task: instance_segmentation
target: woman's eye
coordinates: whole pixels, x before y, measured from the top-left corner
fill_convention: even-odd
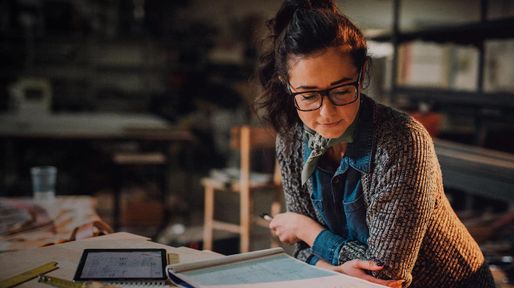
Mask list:
[[[309,93],[305,94],[301,94],[302,98],[301,99],[305,101],[311,101],[316,99],[317,98],[317,94],[315,93]]]
[[[342,90],[334,90],[333,89],[332,94],[339,96],[343,95],[347,95],[351,94],[351,90],[349,89],[346,89]]]

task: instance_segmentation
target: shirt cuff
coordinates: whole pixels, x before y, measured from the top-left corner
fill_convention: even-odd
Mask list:
[[[334,265],[338,265],[339,259],[339,254],[342,247],[345,243],[345,241],[342,237],[327,230],[323,230],[323,231],[319,233],[314,242],[312,248],[313,253],[317,256]]]
[[[309,257],[306,262],[311,265],[315,266],[319,260],[320,258],[317,256],[313,254],[310,256]]]

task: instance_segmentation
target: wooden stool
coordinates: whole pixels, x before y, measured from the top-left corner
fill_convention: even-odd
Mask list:
[[[272,181],[268,183],[257,183],[251,180],[251,152],[256,149],[267,148],[274,151],[276,133],[268,128],[243,126],[233,128],[231,132],[231,147],[239,149],[241,158],[240,161],[240,176],[238,180],[230,181],[226,181],[212,177],[203,178],[201,183],[204,188],[205,198],[203,248],[207,250],[212,250],[213,234],[213,229],[222,230],[238,234],[240,235],[240,252],[248,252],[250,247],[250,228],[252,221],[268,228],[268,222],[256,217],[252,216],[253,203],[251,194],[259,190],[273,190],[273,199],[270,208],[270,212],[274,215],[280,213],[281,205],[282,192],[281,179],[278,164],[275,160],[275,168]],[[214,205],[215,191],[227,191],[239,193],[240,197],[240,224],[236,224],[220,221],[214,219]],[[272,242],[272,246],[277,246],[277,242]]]

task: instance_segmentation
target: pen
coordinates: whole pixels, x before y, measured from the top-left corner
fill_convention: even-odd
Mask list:
[[[267,221],[271,221],[273,218],[272,216],[267,213],[262,213],[261,212],[260,217]]]

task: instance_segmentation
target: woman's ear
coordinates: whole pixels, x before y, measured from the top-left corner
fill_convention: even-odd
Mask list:
[[[361,75],[360,75],[362,80],[364,80],[366,75],[366,73],[368,70],[369,61],[367,58],[363,65],[361,71],[360,70]]]
[[[361,90],[363,89],[363,85],[367,72],[369,61],[370,60],[366,59],[362,66],[361,70],[360,68],[360,73],[359,78],[360,76],[360,81],[359,85]]]

